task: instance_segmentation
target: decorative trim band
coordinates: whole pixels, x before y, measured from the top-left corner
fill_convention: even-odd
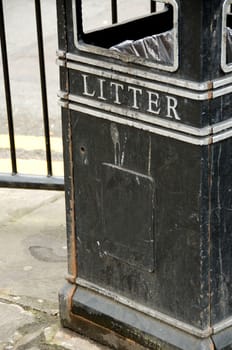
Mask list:
[[[99,104],[99,103],[93,100],[74,95],[64,95],[61,91],[60,96],[61,98],[60,103],[63,107],[98,118],[107,120],[139,129],[163,136],[168,137],[191,144],[202,146],[219,142],[232,137],[232,118],[226,121],[202,128],[193,127],[173,121],[171,121],[161,118],[150,116],[144,113],[137,112],[114,106],[104,103]],[[64,96],[69,99],[68,100],[64,99]]]
[[[91,58],[70,53],[66,53],[67,60],[71,63],[75,62],[77,63],[84,64],[102,69],[113,71],[117,74],[121,73],[131,76],[145,79],[149,81],[156,82],[173,85],[173,86],[195,91],[198,92],[196,95],[201,95],[201,92],[206,92],[209,97],[209,92],[214,92],[214,98],[215,98],[224,94],[231,92],[232,88],[232,74],[228,75],[225,77],[215,79],[215,80],[197,83],[192,81],[182,79],[174,78],[160,74],[154,73],[150,71],[144,70],[141,68],[136,68],[128,67],[111,62],[94,58]],[[214,90],[219,90],[219,93],[215,94]]]
[[[178,88],[162,84],[155,82],[143,80],[140,78],[136,78],[129,76],[123,75],[116,72],[108,71],[104,69],[100,69],[96,67],[92,67],[80,64],[75,63],[67,62],[67,68],[85,73],[89,74],[96,75],[102,78],[106,78],[116,80],[125,83],[132,84],[136,86],[154,90],[161,92],[168,93],[176,96],[185,97],[189,99],[196,100],[208,100],[210,97],[208,92],[198,93],[189,91],[185,89]],[[232,85],[231,88],[232,90]]]

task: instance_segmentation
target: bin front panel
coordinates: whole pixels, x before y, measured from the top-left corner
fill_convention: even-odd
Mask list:
[[[208,323],[207,314],[209,301],[207,291],[208,286],[207,273],[202,266],[201,256],[207,257],[207,235],[200,236],[200,209],[201,173],[200,168],[201,148],[176,141],[108,121],[100,120],[75,111],[71,112],[72,126],[75,199],[77,234],[78,277],[151,308],[165,313],[203,329]]]

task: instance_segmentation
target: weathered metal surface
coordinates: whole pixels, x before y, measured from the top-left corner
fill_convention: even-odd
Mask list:
[[[162,12],[163,26],[170,26],[170,20],[178,19],[177,27],[178,67],[171,72],[161,66],[153,66],[143,61],[109,53],[107,49],[112,43],[124,38],[117,36],[123,26],[137,31],[137,22],[93,32],[87,35],[82,31],[81,2],[68,0],[60,11],[58,1],[58,18],[66,18],[65,26],[60,28],[60,35],[65,39],[58,48],[66,53],[59,56],[61,80],[60,101],[62,105],[66,179],[67,225],[69,256],[69,267],[71,295],[64,289],[61,293],[61,318],[64,325],[117,349],[141,348],[174,350],[205,349],[226,350],[232,348],[231,328],[232,324],[231,214],[232,168],[231,140],[232,132],[231,106],[232,76],[224,73],[221,66],[222,44],[223,5],[228,7],[230,3],[217,0],[210,1],[169,1],[174,11]],[[150,16],[146,26],[150,27]]]

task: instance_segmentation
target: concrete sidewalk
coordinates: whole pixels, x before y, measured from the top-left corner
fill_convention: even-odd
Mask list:
[[[107,349],[67,330],[62,329],[59,322],[58,305],[58,292],[65,282],[65,276],[67,269],[66,257],[67,253],[66,241],[64,192],[35,191],[30,190],[0,189],[0,269],[0,350],[35,350],[42,349],[46,350],[55,349],[96,350]]]

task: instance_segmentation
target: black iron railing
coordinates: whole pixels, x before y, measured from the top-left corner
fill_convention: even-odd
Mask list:
[[[35,1],[36,25],[37,29],[38,49],[39,55],[40,77],[41,81],[41,91],[43,111],[44,130],[46,149],[47,171],[48,176],[52,176],[52,169],[51,148],[50,137],[49,118],[48,114],[47,91],[46,81],[45,66],[44,55],[43,34],[42,21],[41,12],[41,8],[40,1],[36,0]]]
[[[18,173],[15,141],[15,137],[13,117],[12,102],[8,60],[5,27],[3,5],[2,0],[0,0],[0,36],[2,60],[4,82],[6,105],[7,116],[10,145],[11,164],[12,170],[10,174],[4,173],[0,173],[0,187],[34,188],[39,189],[64,190],[64,182],[63,177],[57,177],[53,176],[52,161],[52,156],[50,140],[50,133],[49,120],[47,96],[47,90],[45,68],[44,50],[42,21],[40,0],[34,0],[37,33],[38,53],[40,72],[40,77],[43,115],[44,134],[46,154],[47,170],[47,175],[45,176],[22,175]]]

